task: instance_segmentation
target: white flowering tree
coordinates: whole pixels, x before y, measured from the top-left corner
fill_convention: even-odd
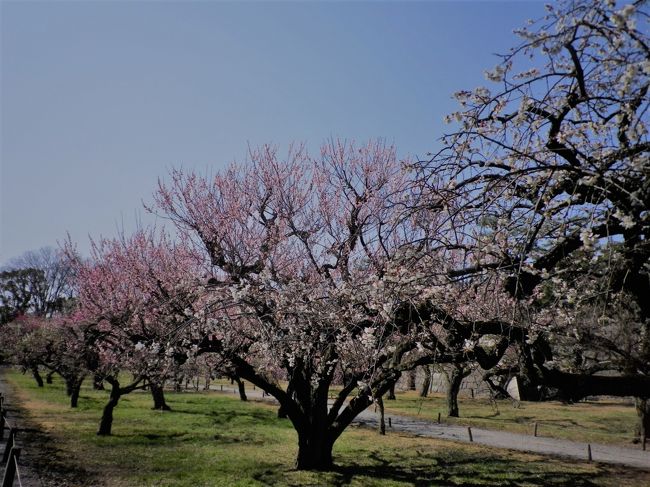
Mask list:
[[[491,86],[455,93],[462,108],[448,119],[459,128],[444,138],[445,146],[424,169],[447,170],[453,187],[464,199],[465,230],[473,233],[474,251],[481,254],[481,261],[458,271],[458,276],[493,270],[503,277],[504,287],[519,302],[521,312],[530,328],[524,363],[545,384],[558,389],[570,400],[600,394],[637,397],[647,416],[650,393],[650,164],[647,128],[650,55],[646,2],[575,0],[551,5],[545,18],[515,32],[523,39],[487,76]],[[594,374],[606,369],[617,374]],[[619,319],[623,307],[626,311],[625,320]],[[481,230],[480,225],[489,225],[490,231]],[[646,434],[650,425],[646,415]]]
[[[296,464],[299,469],[331,469],[333,444],[353,419],[393,385],[401,373],[418,365],[452,360],[447,344],[474,340],[475,332],[453,319],[449,308],[458,308],[458,286],[446,286],[450,280],[442,269],[450,264],[423,235],[444,235],[449,229],[449,205],[441,203],[440,208],[414,215],[410,210],[413,189],[405,165],[397,159],[395,149],[377,141],[361,146],[333,140],[322,147],[319,157],[310,157],[303,147],[293,148],[285,158],[278,157],[276,149],[266,146],[251,152],[249,165],[235,165],[211,179],[180,171],[173,172],[169,183],[161,185],[156,197],[158,208],[176,223],[180,233],[203,248],[212,266],[212,276],[191,333],[199,339],[198,353],[214,353],[224,358],[238,375],[274,396],[297,431],[299,448]],[[462,352],[471,360],[486,358],[492,354],[473,343]],[[334,378],[342,380],[342,387],[327,404]],[[277,382],[278,376],[288,380],[286,389]],[[440,266],[440,273],[428,273],[432,266]]]

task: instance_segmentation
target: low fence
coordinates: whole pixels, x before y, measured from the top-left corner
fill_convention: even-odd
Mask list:
[[[17,428],[8,421],[6,414],[6,410],[4,407],[4,397],[0,393],[0,442],[4,441],[5,437],[5,430],[9,431],[7,439],[4,448],[1,466],[4,465],[4,473],[2,479],[1,487],[13,487],[16,481],[18,486],[22,487],[22,482],[20,476],[20,471],[18,461],[20,457],[21,450],[16,444],[16,440]]]

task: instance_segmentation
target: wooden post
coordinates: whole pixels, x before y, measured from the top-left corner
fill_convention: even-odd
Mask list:
[[[537,437],[538,431],[538,424],[536,421],[534,424],[534,436]]]
[[[392,428],[392,421],[390,417],[389,416],[388,421],[389,428]]]
[[[0,440],[4,439],[5,419],[5,413],[4,409],[0,408]]]
[[[6,464],[7,461],[11,450],[15,445],[16,428],[10,428],[9,436],[6,443],[4,452],[2,460],[2,462]]]
[[[223,391],[223,386],[221,383],[220,387],[220,391]]]
[[[642,443],[642,450],[645,451],[646,451],[646,441],[647,439],[645,434],[643,434]],[[0,438],[1,440],[1,435]]]
[[[471,429],[471,427],[468,427],[467,429],[470,443],[471,442],[473,442],[473,437]]]
[[[440,424],[441,422],[441,414],[439,411],[438,414],[437,423]]]
[[[591,462],[592,460],[592,454],[591,445],[589,444],[587,445],[587,449],[588,461]]]
[[[8,457],[8,462],[6,465],[4,474],[2,482],[2,487],[12,487],[15,479],[17,467],[17,460],[20,456],[21,448],[12,447]]]

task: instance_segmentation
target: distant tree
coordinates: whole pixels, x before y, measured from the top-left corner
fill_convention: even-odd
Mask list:
[[[35,251],[29,251],[20,256],[9,261],[0,276],[4,283],[2,287],[3,305],[13,304],[19,312],[29,312],[37,316],[50,317],[57,312],[63,311],[73,297],[72,280],[72,270],[61,251],[48,247],[44,247]]]
[[[19,269],[15,270],[7,270],[0,272],[0,325],[11,322],[19,316],[28,312],[32,302],[32,283],[42,278],[42,273],[34,269]]]
[[[91,326],[96,336],[93,345],[97,360],[94,370],[111,388],[109,400],[104,408],[97,435],[111,435],[113,411],[122,396],[137,389],[150,388],[156,409],[169,409],[165,401],[162,386],[175,364],[175,357],[167,345],[178,326],[193,315],[193,290],[197,288],[197,270],[192,252],[182,242],[174,243],[165,233],[152,230],[139,230],[131,236],[114,239],[104,239],[92,243],[91,259],[85,260],[78,257],[71,242],[65,248],[75,272],[75,284],[78,295],[78,311]],[[130,382],[124,385],[119,371],[129,371]]]

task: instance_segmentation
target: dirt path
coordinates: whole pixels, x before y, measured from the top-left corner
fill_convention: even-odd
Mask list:
[[[588,460],[588,448],[587,444],[567,440],[482,429],[471,427],[473,443],[499,448],[511,449],[520,451],[574,458],[584,461]],[[418,436],[447,440],[469,442],[469,433],[467,427],[454,425],[438,424],[430,421],[392,414],[386,414],[386,420],[387,432],[391,430],[408,433]],[[610,445],[598,444],[591,444],[592,461],[623,465],[650,470],[650,451],[641,451],[640,446],[636,449]],[[378,428],[379,422],[379,416],[372,408],[368,408],[355,419],[354,423],[373,428]],[[258,390],[246,390],[247,396],[256,399],[274,401],[272,397],[263,394]],[[231,387],[224,387],[223,393],[234,394],[235,390]],[[391,418],[392,428],[388,428],[388,417]]]
[[[4,398],[4,406],[7,411],[7,416],[11,426],[17,428],[16,443],[22,449],[19,461],[20,483],[16,479],[13,486],[32,487],[60,487],[102,485],[95,482],[89,483],[87,472],[79,467],[71,464],[56,447],[54,439],[36,425],[19,405],[20,401],[15,390],[2,378],[2,369],[0,369],[0,391]],[[4,440],[0,440],[0,456],[4,451],[9,431],[5,430]],[[0,482],[4,473],[4,464],[0,464]]]

